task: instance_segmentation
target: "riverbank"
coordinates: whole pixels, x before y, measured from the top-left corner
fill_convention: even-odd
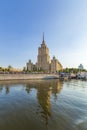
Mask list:
[[[58,79],[59,78],[58,74],[0,74],[0,81],[5,80],[27,80],[40,79]]]

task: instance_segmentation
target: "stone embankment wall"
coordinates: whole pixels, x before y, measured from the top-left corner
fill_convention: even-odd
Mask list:
[[[58,78],[58,75],[56,74],[0,74],[0,80],[25,80],[38,79],[54,79]]]

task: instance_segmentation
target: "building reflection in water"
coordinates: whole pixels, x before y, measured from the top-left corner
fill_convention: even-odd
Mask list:
[[[3,85],[0,85],[0,93],[2,93],[3,89]]]
[[[38,115],[39,113],[40,115],[43,119],[44,121],[45,119],[45,124],[47,128],[49,118],[51,117],[51,100],[50,102],[51,98],[51,95],[53,95],[56,101],[58,93],[61,91],[62,87],[62,82],[61,82],[57,80],[40,80],[42,81],[34,82],[33,82],[26,84],[26,90],[28,94],[30,92],[32,88],[35,88],[37,91],[37,97],[39,105],[37,111]]]
[[[10,90],[9,84],[8,86],[7,84],[5,88],[6,90],[6,94],[9,94]]]
[[[9,84],[5,84],[4,86],[0,84],[0,91],[2,93],[3,90],[5,91],[5,94],[9,94],[10,91],[10,85]],[[4,89],[5,89],[5,90]]]
[[[55,100],[57,99],[59,91],[60,92],[62,88],[62,82],[61,82],[58,80],[39,80],[35,81],[31,80],[33,81],[21,81],[19,84],[19,81],[16,82],[16,81],[12,83],[13,82],[7,82],[3,85],[4,84],[0,84],[0,92],[2,92],[4,88],[5,93],[8,94],[10,93],[10,89],[12,85],[16,85],[17,83],[17,86],[20,84],[22,85],[25,91],[29,94],[30,94],[30,93],[33,88],[37,90],[36,97],[38,101],[38,108],[36,108],[36,112],[44,121],[47,129],[47,127],[49,119],[51,116],[51,96],[53,96]]]
[[[58,81],[60,82],[54,82],[56,83],[51,86],[53,86],[52,89],[52,93],[54,96],[55,102],[57,100],[58,94],[58,92],[59,94],[62,88],[62,82]]]

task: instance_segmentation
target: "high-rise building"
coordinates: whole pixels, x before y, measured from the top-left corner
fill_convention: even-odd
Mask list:
[[[31,61],[31,59],[27,64],[27,70],[30,71],[37,70],[38,71],[49,72],[53,73],[58,72],[58,71],[63,69],[63,68],[60,62],[59,62],[54,56],[52,60],[50,60],[49,49],[46,44],[44,39],[44,35],[43,33],[43,38],[41,46],[38,48],[37,63],[34,65]]]
[[[48,71],[49,71],[50,58],[49,54],[49,50],[46,44],[45,45],[44,37],[44,33],[43,35],[43,40],[41,45],[42,46],[38,48],[38,52],[37,61],[37,69],[39,70],[43,70],[47,72]]]

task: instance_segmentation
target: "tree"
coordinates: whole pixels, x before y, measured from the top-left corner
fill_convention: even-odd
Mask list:
[[[7,67],[9,72],[10,71],[12,70],[10,69],[14,68],[10,65]]]

